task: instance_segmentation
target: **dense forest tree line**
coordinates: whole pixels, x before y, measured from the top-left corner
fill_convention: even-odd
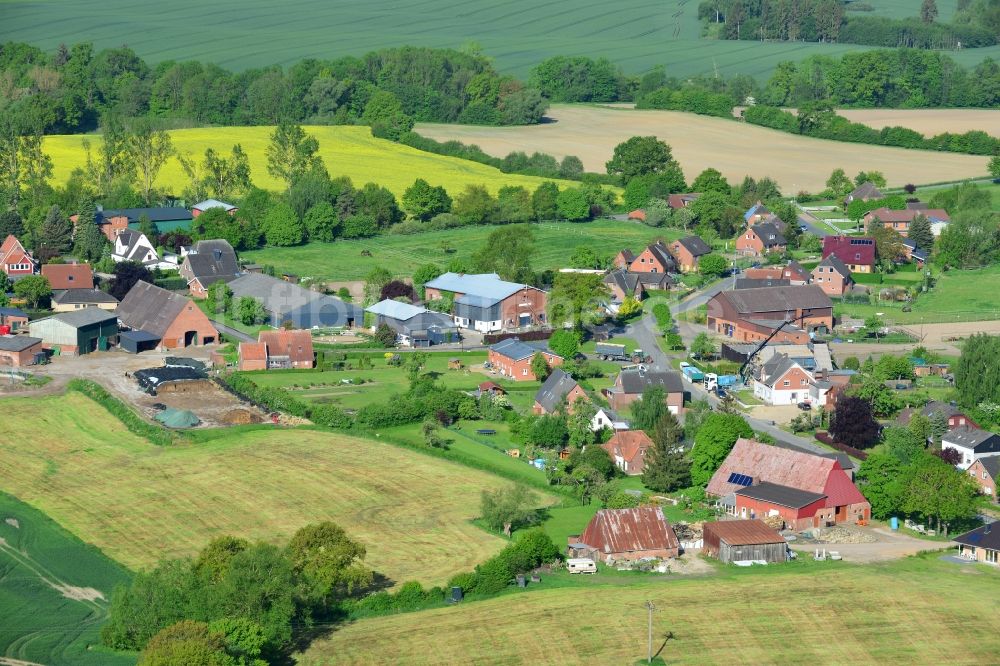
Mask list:
[[[360,123],[385,126],[390,133],[409,130],[414,120],[503,125],[537,123],[547,105],[540,92],[495,71],[487,58],[475,51],[405,47],[380,50],[361,57],[345,57],[329,61],[305,59],[286,69],[271,67],[232,73],[212,63],[164,61],[152,67],[127,47],[97,51],[89,42],[60,47],[53,55],[26,44],[10,42],[0,45],[0,112],[9,113],[12,106],[22,107],[42,131],[52,133],[86,132],[96,129],[101,115],[112,114],[126,118],[145,116],[219,125],[272,125],[284,121],[330,124]]]
[[[555,79],[547,60],[534,70],[533,80],[538,79],[538,71],[547,72],[542,91],[552,99],[566,102],[603,101],[635,101],[640,108],[672,109],[726,117],[733,106],[746,103],[750,98],[759,103],[782,107],[824,101],[836,106],[865,107],[994,107],[1000,104],[1000,65],[988,57],[971,69],[963,68],[947,55],[939,52],[906,48],[849,53],[839,57],[815,55],[798,62],[786,61],[778,64],[773,75],[764,83],[743,74],[728,78],[712,76],[673,78],[665,68],[658,66],[640,77],[624,77],[624,82],[614,86],[601,86],[599,91],[582,89],[581,81],[598,79],[596,73],[608,65],[581,57],[572,78]],[[579,75],[580,68],[590,68],[594,72],[588,76]]]
[[[729,40],[767,40],[847,43],[887,47],[908,47],[926,49],[985,47],[996,44],[1000,33],[1000,4],[994,0],[978,0],[974,3],[962,3],[952,23],[938,23],[938,11],[934,0],[923,0],[918,16],[897,19],[849,14],[852,5],[840,0],[705,0],[699,4],[698,15],[700,19],[719,26],[717,36]]]

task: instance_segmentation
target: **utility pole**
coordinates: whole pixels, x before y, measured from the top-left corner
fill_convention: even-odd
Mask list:
[[[650,600],[645,603],[648,613],[648,640],[647,663],[651,664],[653,656],[653,611],[656,610],[654,605]]]

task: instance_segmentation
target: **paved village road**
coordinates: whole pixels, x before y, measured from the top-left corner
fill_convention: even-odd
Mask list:
[[[659,335],[653,315],[647,312],[644,316],[628,326],[624,335],[633,338],[645,352],[653,358],[652,368],[656,370],[666,370],[671,369],[670,359],[683,357],[681,353],[669,355],[662,351],[657,342]],[[807,439],[788,433],[770,422],[743,415],[754,431],[764,432],[775,438],[775,440],[796,448],[817,453],[826,454],[831,452]],[[733,286],[734,278],[728,278],[711,286],[706,290],[697,292],[684,301],[671,307],[675,315],[693,309],[705,303],[716,294]],[[716,396],[703,390],[700,385],[685,381],[684,385],[692,400],[705,399],[715,408],[720,402]],[[679,321],[678,330],[687,345],[699,331],[697,327]]]

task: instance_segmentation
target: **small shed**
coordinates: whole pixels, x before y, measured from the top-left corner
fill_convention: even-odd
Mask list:
[[[787,542],[780,534],[760,520],[723,520],[725,521],[708,522],[703,525],[703,554],[719,559],[723,563],[752,560],[773,563],[787,561]]]
[[[161,339],[161,338],[151,333],[141,330],[130,330],[119,333],[119,340],[121,348],[128,352],[137,354],[144,351],[155,350]]]

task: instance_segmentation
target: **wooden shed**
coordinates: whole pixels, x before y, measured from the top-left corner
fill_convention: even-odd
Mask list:
[[[705,523],[703,527],[703,553],[726,563],[751,560],[771,563],[787,561],[787,542],[778,532],[769,527],[762,520],[726,520]]]

